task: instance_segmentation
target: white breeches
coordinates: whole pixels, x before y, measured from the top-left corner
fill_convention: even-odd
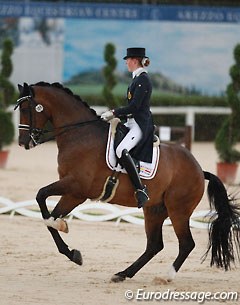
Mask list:
[[[135,147],[142,137],[142,132],[139,126],[133,118],[130,119],[129,118],[125,124],[130,130],[118,146],[116,150],[117,157],[120,158],[121,158],[123,149],[127,149],[129,151],[134,147]]]

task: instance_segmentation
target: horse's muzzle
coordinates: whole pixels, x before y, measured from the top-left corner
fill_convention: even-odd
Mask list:
[[[21,132],[21,134],[19,136],[18,140],[19,146],[23,147],[27,150],[28,150],[36,146],[36,145],[30,136],[29,133],[25,132]]]

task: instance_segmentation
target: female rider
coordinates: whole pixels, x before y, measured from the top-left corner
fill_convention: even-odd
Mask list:
[[[114,117],[126,117],[127,119],[125,124],[129,129],[129,131],[117,148],[116,153],[120,163],[126,170],[135,189],[135,196],[138,203],[138,208],[142,208],[149,199],[148,193],[146,187],[142,183],[135,165],[131,156],[140,161],[148,162],[151,163],[152,159],[153,136],[154,130],[152,115],[150,109],[150,99],[152,91],[152,85],[146,69],[145,68],[150,64],[150,60],[145,54],[145,48],[127,48],[127,55],[122,59],[126,60],[126,64],[129,72],[132,72],[132,81],[127,90],[127,100],[128,104],[126,106],[107,111],[102,114],[101,118],[106,121],[110,120]],[[131,155],[128,152],[131,151]]]

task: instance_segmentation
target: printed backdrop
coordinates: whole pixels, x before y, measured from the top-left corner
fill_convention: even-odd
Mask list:
[[[220,94],[224,91],[229,80],[229,69],[233,62],[233,47],[240,42],[240,10],[236,8],[214,8],[179,6],[123,5],[84,3],[62,3],[12,2],[0,1],[0,44],[5,37],[12,37],[15,44],[14,57],[14,71],[12,79],[16,84],[25,81],[32,83],[40,80],[51,81],[68,81],[75,75],[82,72],[101,69],[104,64],[103,53],[106,43],[111,42],[116,46],[116,57],[118,61],[118,70],[122,71],[126,70],[125,63],[122,59],[126,52],[126,47],[146,47],[147,53],[151,60],[149,71],[161,73],[180,85],[195,88],[206,94]]]
[[[159,21],[137,21],[85,20],[67,19],[65,23],[64,58],[64,80],[67,80],[75,74],[91,69],[100,69],[103,65],[103,53],[104,47],[107,42],[113,43],[116,47],[116,57],[118,61],[118,70],[126,70],[125,63],[122,59],[126,52],[126,47],[146,47],[147,53],[151,60],[151,65],[148,70],[154,72],[159,72],[170,78],[179,84],[190,87],[193,86],[208,94],[218,94],[225,90],[226,85],[229,81],[228,71],[230,66],[233,62],[233,57],[232,52],[235,45],[240,42],[240,26],[235,24],[221,23],[191,23]]]

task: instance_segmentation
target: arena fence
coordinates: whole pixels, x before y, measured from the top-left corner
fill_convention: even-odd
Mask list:
[[[144,225],[144,221],[143,212],[137,208],[127,208],[114,205],[107,203],[94,202],[89,200],[77,207],[71,212],[67,218],[67,221],[70,221],[74,218],[84,221],[94,222],[111,221],[115,221],[116,225],[117,225],[122,221],[138,225]],[[6,214],[12,217],[15,215],[20,215],[28,217],[42,219],[36,200],[31,200],[16,202],[14,202],[9,199],[0,196],[0,214]],[[206,221],[210,215],[210,211],[206,210],[198,211],[193,213],[190,219],[190,226],[195,228],[202,229],[208,229],[208,224]],[[58,203],[52,200],[48,200],[47,204],[50,210],[52,208]],[[170,219],[166,219],[163,225],[171,225]]]

